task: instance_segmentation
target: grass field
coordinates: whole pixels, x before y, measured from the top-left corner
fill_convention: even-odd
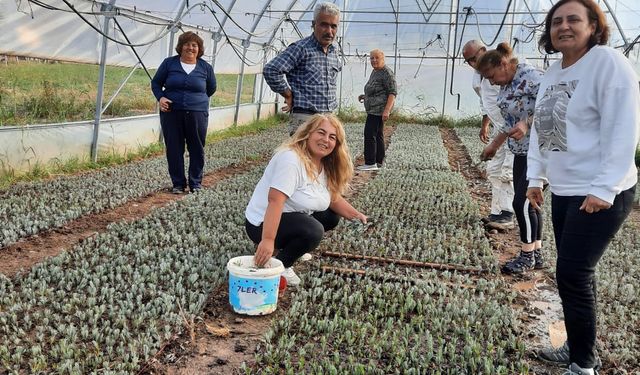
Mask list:
[[[94,114],[99,69],[97,65],[84,64],[25,62],[4,64],[0,69],[0,126],[5,126],[85,120],[93,118]],[[156,101],[150,90],[150,80],[143,69],[137,69],[105,113],[105,117],[118,117],[150,113],[154,111]],[[217,74],[218,89],[210,101],[213,107],[234,104],[237,78],[235,74]],[[122,81],[130,72],[130,68],[116,67],[108,67],[105,79],[105,103],[117,89]],[[255,75],[245,75],[241,99],[241,103],[252,102],[252,97]],[[150,71],[152,77],[155,71]]]

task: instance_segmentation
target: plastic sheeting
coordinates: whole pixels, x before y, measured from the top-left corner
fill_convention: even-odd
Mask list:
[[[102,37],[88,23],[101,30],[109,17],[117,20],[123,31],[115,28],[114,22],[110,22],[109,37],[121,41],[128,37],[132,44],[145,44],[136,48],[146,66],[155,67],[167,56],[176,53],[170,50],[172,26],[179,27],[173,37],[185,30],[196,30],[205,40],[205,59],[213,63],[216,73],[260,72],[263,63],[294,41],[311,34],[312,9],[318,0],[203,0],[197,1],[175,0],[113,0],[114,8],[105,7],[111,1],[71,0],[39,0],[54,9],[47,9],[25,0],[0,0],[0,54],[6,53],[94,63],[98,63]],[[396,71],[400,90],[396,107],[412,113],[424,114],[434,111],[457,118],[479,113],[476,94],[470,89],[472,69],[462,63],[461,46],[470,39],[480,39],[493,46],[502,41],[509,41],[514,47],[516,54],[541,67],[558,56],[545,56],[539,52],[537,44],[545,14],[554,2],[549,0],[343,0],[334,2],[343,11],[337,44],[342,52],[345,66],[339,78],[341,106],[362,109],[354,99],[361,91],[371,70],[367,57],[370,49],[379,48],[385,51],[387,64]],[[637,22],[640,11],[640,2],[633,0],[601,0],[600,4],[607,14],[611,30],[610,46],[619,47],[632,41],[640,35],[640,26]],[[132,66],[138,62],[130,47],[108,41],[107,64]],[[639,73],[638,56],[640,48],[636,47],[630,50],[630,59]],[[84,22],[65,1],[84,14]]]
[[[20,127],[0,127],[0,170],[10,170],[19,171],[28,170],[38,163],[45,164],[57,161],[63,162],[73,158],[78,158],[82,160],[89,160],[93,136],[93,121]],[[141,146],[145,146],[159,141],[160,132],[159,119],[157,114],[124,118],[106,119],[101,122],[99,134],[98,153],[124,153],[137,150]],[[208,131],[210,132],[226,128],[233,124],[235,107],[222,107],[210,110]],[[256,120],[258,104],[243,104],[240,109],[238,124],[245,124]],[[267,117],[275,113],[275,106],[271,104],[261,106],[261,118]]]

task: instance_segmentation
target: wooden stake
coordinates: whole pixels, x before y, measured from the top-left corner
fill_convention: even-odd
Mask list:
[[[324,251],[320,255],[331,257],[350,259],[359,259],[372,261],[382,263],[390,263],[416,267],[427,268],[441,270],[451,270],[469,273],[483,273],[484,271],[480,268],[470,267],[453,264],[435,263],[423,262],[400,259],[388,258],[355,254]]]

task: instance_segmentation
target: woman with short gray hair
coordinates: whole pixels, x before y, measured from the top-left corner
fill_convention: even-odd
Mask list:
[[[379,169],[382,165],[385,155],[385,149],[383,133],[384,123],[388,119],[397,95],[397,87],[395,77],[393,71],[386,65],[383,51],[375,49],[370,52],[370,61],[373,68],[369,80],[365,86],[364,90],[364,94],[359,95],[358,100],[364,104],[367,115],[364,132],[364,152],[365,164],[357,167],[356,169],[362,171],[374,171]]]

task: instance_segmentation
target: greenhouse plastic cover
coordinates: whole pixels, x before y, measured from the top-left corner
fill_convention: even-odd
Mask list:
[[[310,34],[313,7],[320,1],[306,0],[207,0],[203,1],[169,0],[144,1],[132,0],[95,1],[79,0],[0,0],[0,54],[11,54],[89,63],[99,63],[102,38],[98,30],[104,30],[105,19],[115,19],[118,23],[109,22],[108,35],[119,43],[109,41],[106,60],[109,65],[134,66],[139,62],[131,47],[121,43],[132,44],[147,68],[155,68],[167,56],[174,54],[170,49],[172,35],[175,39],[182,31],[195,30],[205,39],[205,59],[214,64],[216,73],[260,73],[263,64],[292,42]],[[480,39],[492,47],[501,41],[510,41],[517,55],[541,67],[558,56],[553,54],[548,59],[539,52],[537,44],[545,14],[554,2],[546,0],[346,0],[334,2],[343,11],[339,33],[339,46],[342,50],[344,67],[339,83],[341,104],[361,109],[355,99],[362,90],[370,72],[367,53],[374,48],[381,48],[387,56],[386,62],[396,73],[400,89],[397,106],[414,113],[442,112],[455,117],[478,113],[477,99],[470,87],[472,69],[462,63],[461,45],[469,39]],[[640,1],[610,0],[599,4],[607,14],[612,31],[609,45],[620,47],[636,38],[640,31],[637,20],[640,15]],[[638,72],[638,48],[634,48],[629,56]],[[172,34],[171,27],[180,27]]]
[[[95,1],[79,0],[0,0],[0,55],[15,55],[93,64],[100,63],[103,43],[107,38],[105,64],[141,68],[136,53],[146,68],[156,68],[165,57],[176,54],[171,50],[181,32],[189,30],[197,32],[205,41],[205,59],[213,64],[216,73],[260,73],[263,64],[296,40],[311,34],[311,21],[316,0],[157,0],[153,1],[121,0]],[[344,0],[335,2],[342,12],[337,44],[342,55],[343,65],[338,84],[339,105],[344,109],[364,110],[357,99],[371,72],[367,53],[377,47],[385,52],[387,65],[395,71],[399,90],[395,106],[406,113],[418,115],[441,114],[459,118],[480,114],[478,99],[471,87],[473,71],[461,58],[461,46],[470,39],[480,39],[491,47],[502,41],[509,41],[519,57],[543,68],[558,55],[545,56],[539,52],[537,44],[545,14],[555,1],[545,0]],[[152,142],[159,133],[159,121],[157,115],[106,120],[100,129],[92,122],[0,128],[0,167],[26,170],[34,163],[74,156],[85,157],[92,146],[91,133],[99,131],[97,150],[129,149]],[[629,57],[638,73],[638,47],[632,48],[639,38],[640,0],[603,0],[598,3],[606,11],[611,31],[610,46],[630,51]],[[273,113],[275,96],[262,79],[257,79],[253,97],[265,104],[210,109],[210,130],[256,119],[258,112]]]

